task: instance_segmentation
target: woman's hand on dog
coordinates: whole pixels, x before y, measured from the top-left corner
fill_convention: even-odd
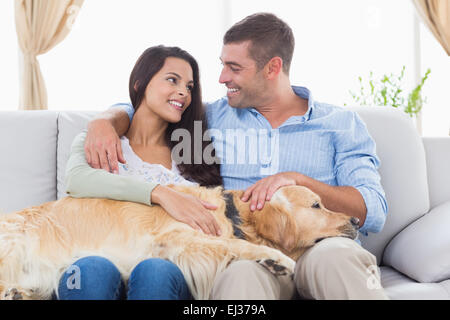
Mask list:
[[[262,179],[258,181],[254,184],[245,190],[244,194],[241,198],[242,201],[246,202],[250,199],[250,210],[253,211],[258,210],[262,210],[266,201],[270,201],[274,193],[280,188],[284,186],[293,185],[297,185],[298,177],[299,173],[295,172],[283,172]]]
[[[175,219],[189,225],[193,228],[209,235],[220,236],[221,234],[220,228],[215,218],[208,210],[214,210],[218,208],[217,206],[199,199],[191,195],[179,192],[170,188],[159,185],[153,189],[150,202],[158,204],[163,208]]]

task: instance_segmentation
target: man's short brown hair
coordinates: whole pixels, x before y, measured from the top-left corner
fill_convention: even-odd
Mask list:
[[[231,43],[238,43],[250,40],[251,44],[249,48],[249,54],[256,62],[259,69],[261,69],[274,57],[279,56],[283,61],[283,71],[288,75],[293,54],[295,42],[293,33],[290,27],[283,21],[273,14],[269,13],[257,13],[247,17],[233,25],[225,34],[223,40],[224,45]]]

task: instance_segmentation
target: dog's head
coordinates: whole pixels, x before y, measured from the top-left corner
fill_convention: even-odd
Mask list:
[[[340,236],[354,239],[357,237],[358,219],[349,216],[342,213],[334,212],[327,209],[322,205],[320,197],[309,189],[301,186],[288,186],[278,189],[269,202],[266,202],[263,209],[259,211],[250,212],[248,208],[249,202],[245,204],[241,202],[238,209],[241,213],[241,218],[243,218],[243,227],[245,230],[245,225],[250,226],[253,230],[249,236],[252,237],[262,238],[266,244],[278,248],[286,254],[292,257],[297,257],[307,248],[312,246],[316,243],[325,238]],[[246,212],[244,215],[242,211]]]

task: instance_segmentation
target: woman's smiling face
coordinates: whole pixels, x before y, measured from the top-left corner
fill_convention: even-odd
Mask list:
[[[188,62],[182,59],[174,57],[167,57],[163,66],[153,77],[148,84],[145,92],[145,96],[142,102],[143,106],[149,108],[150,111],[169,123],[175,123],[180,121],[183,113],[190,104],[192,99],[192,90],[194,85],[192,68]]]

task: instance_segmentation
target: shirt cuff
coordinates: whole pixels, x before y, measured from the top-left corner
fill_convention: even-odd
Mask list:
[[[363,225],[359,230],[363,235],[367,236],[369,232],[377,233],[381,231],[384,225],[386,218],[386,213],[387,211],[385,207],[381,202],[381,200],[376,192],[366,187],[361,186],[356,188],[361,194],[364,200],[367,209],[365,221]]]

